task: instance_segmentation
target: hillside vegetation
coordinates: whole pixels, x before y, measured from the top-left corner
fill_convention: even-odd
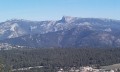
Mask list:
[[[118,48],[102,49],[104,48],[95,49],[97,48],[64,48],[66,49],[62,48],[45,48],[43,49],[20,49],[8,50],[4,50],[0,51],[0,57],[2,58],[4,65],[8,66],[13,69],[23,68],[28,67],[40,66],[44,66],[45,70],[49,69],[51,70],[55,70],[61,67],[63,68],[76,67],[91,65],[94,65],[98,67],[101,66],[105,66],[113,64],[120,63],[120,49]]]

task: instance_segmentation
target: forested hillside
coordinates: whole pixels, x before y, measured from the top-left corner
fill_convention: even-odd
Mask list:
[[[22,49],[6,50],[6,51],[4,50],[0,51],[0,56],[2,59],[5,66],[9,66],[11,68],[7,68],[9,69],[12,68],[10,69],[15,69],[27,67],[42,66],[46,69],[44,70],[50,70],[48,69],[52,70],[50,71],[55,70],[61,67],[63,68],[76,67],[84,66],[88,65],[103,66],[109,65],[117,63],[120,63],[120,49],[118,48],[102,49],[104,48],[95,49],[97,48],[64,48],[66,49],[58,48],[45,48],[43,49]]]

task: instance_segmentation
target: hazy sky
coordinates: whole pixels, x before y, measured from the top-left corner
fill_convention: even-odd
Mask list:
[[[59,19],[63,16],[67,16],[84,17],[82,18],[86,17],[103,18],[119,19],[120,21],[120,0],[0,0],[0,21],[4,21],[8,19],[13,19],[15,18],[19,19],[36,20],[54,20]]]

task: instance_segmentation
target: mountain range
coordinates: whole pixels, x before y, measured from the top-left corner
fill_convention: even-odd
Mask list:
[[[75,48],[88,47],[120,47],[120,20],[107,19],[101,18],[81,18],[77,17],[63,16],[62,19],[54,21],[37,21],[21,20],[23,19],[19,20],[13,19],[15,20],[10,20],[3,22],[0,23],[0,42],[2,43],[6,43],[16,45],[26,46],[31,47],[49,47],[53,48],[55,47],[66,48],[70,48],[77,47]]]

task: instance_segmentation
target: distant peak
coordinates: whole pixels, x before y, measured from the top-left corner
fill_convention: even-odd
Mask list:
[[[24,19],[9,19],[11,20],[7,20],[10,21],[22,21]]]
[[[69,16],[64,16],[61,18],[73,18],[75,17]]]
[[[74,19],[78,17],[65,16],[63,16],[61,20],[63,22],[70,22]]]
[[[15,22],[26,21],[30,21],[30,20],[18,19],[12,19],[5,21],[8,22]]]
[[[76,17],[67,16],[63,16],[62,19],[63,20],[68,21]]]

